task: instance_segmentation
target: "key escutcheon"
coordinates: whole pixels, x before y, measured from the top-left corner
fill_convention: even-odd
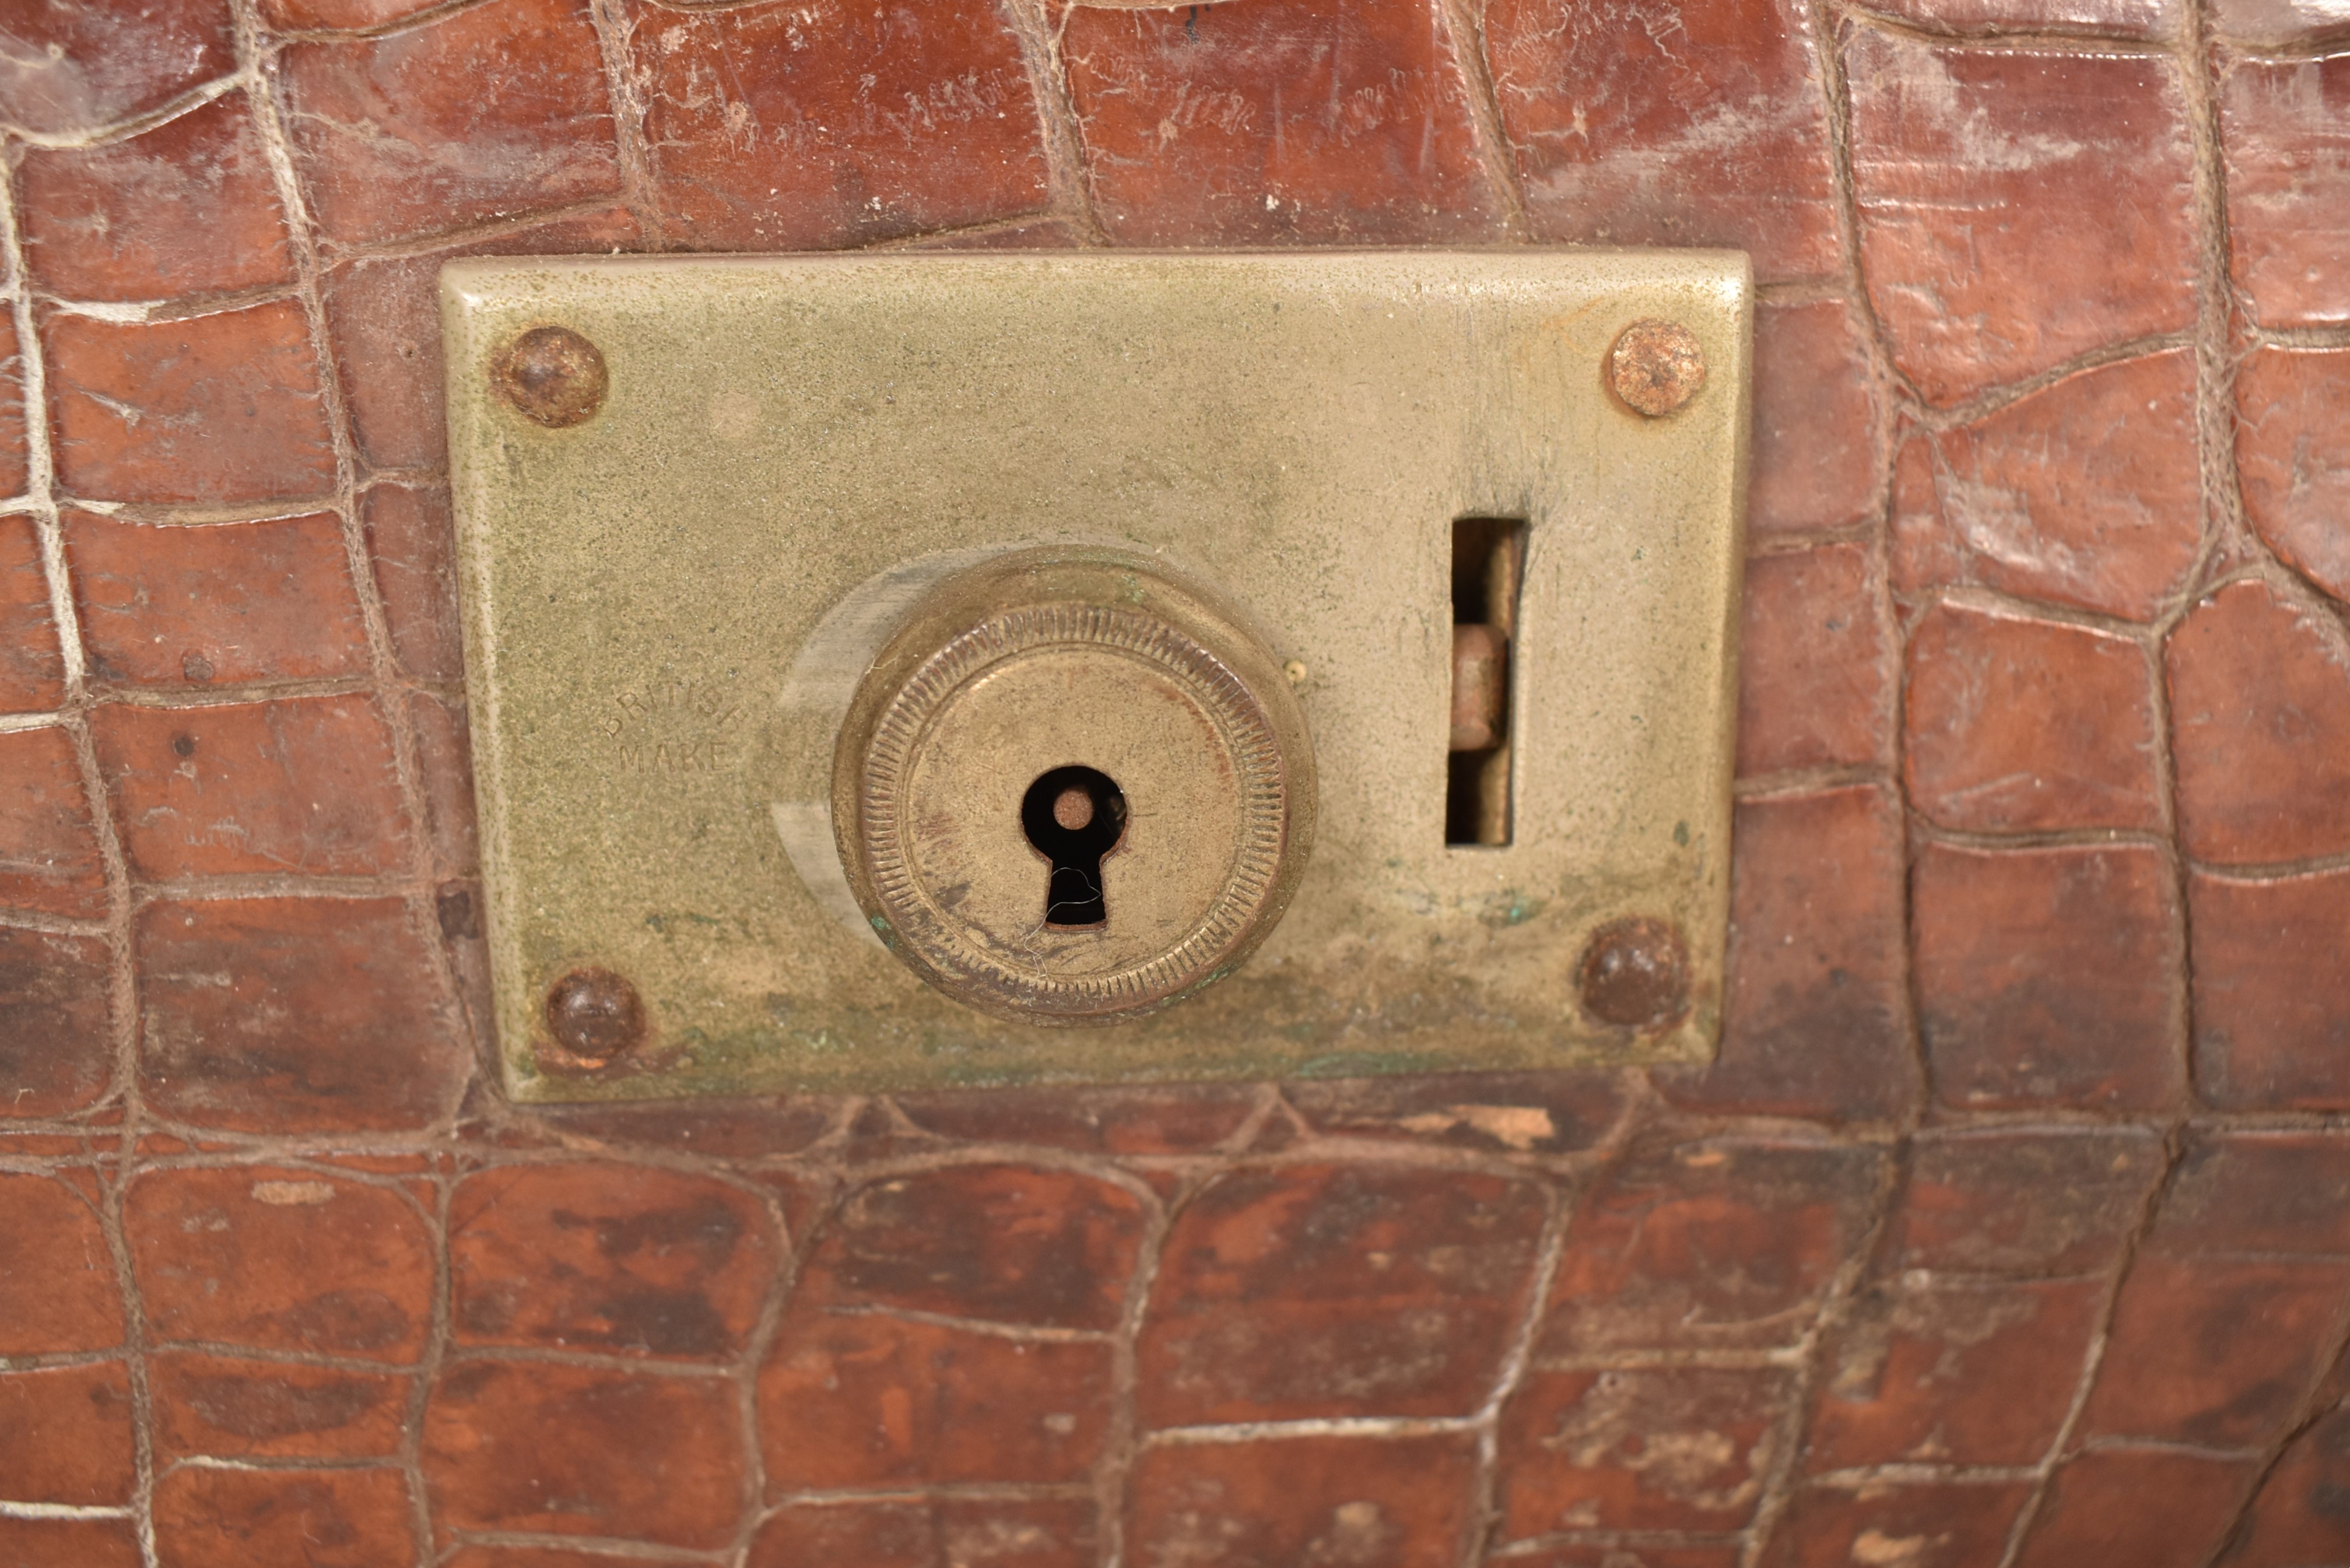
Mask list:
[[[1107,1023],[1149,1013],[1228,974],[1267,933],[1293,893],[1310,846],[1314,810],[1312,759],[1303,716],[1277,662],[1232,615],[1156,565],[1107,551],[1037,551],[1005,556],[950,579],[916,609],[860,685],[841,735],[835,776],[835,826],[852,891],[885,942],[927,980],[967,1004],[1000,1016],[1038,1023]]]

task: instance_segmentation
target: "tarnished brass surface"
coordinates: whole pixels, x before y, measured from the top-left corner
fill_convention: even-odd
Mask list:
[[[1705,1058],[1721,1017],[1750,310],[1744,258],[1727,253],[1511,252],[1183,255],[1093,254],[460,261],[443,270],[451,430],[494,981],[510,1090],[541,1100],[1028,1081],[1313,1075]],[[842,871],[833,813],[836,751],[862,680],[940,585],[1006,552],[1045,546],[1115,550],[1215,594],[1281,673],[1313,738],[1315,842],[1281,921],[1229,979],[1143,1019],[1095,1029],[1038,1027],[977,1012],[924,983],[879,942]],[[1451,535],[1458,518],[1523,519],[1524,544],[1507,678],[1509,843],[1446,846],[1451,703]],[[546,325],[579,334],[607,368],[601,403],[577,424],[550,428],[513,405],[493,374],[501,350]],[[1612,389],[1612,346],[1640,320],[1676,322],[1699,346],[1705,380],[1665,417],[1637,414]],[[1582,969],[1601,932],[1648,920],[1675,957],[1669,1013],[1584,1004]],[[552,988],[584,970],[621,977],[642,1006],[642,1042],[604,1060],[547,1040]]]
[[[917,971],[960,1002],[1016,1022],[1103,1023],[1143,1016],[1223,978],[1257,945],[1285,907],[1310,853],[1315,784],[1305,721],[1277,663],[1233,620],[1141,558],[1114,551],[1061,549],[1017,552],[955,575],[920,605],[861,683],[837,745],[832,813],[851,889],[877,932]],[[1079,875],[1105,905],[1099,923],[1071,924],[1048,906],[1052,862],[1024,825],[1024,797],[1047,777],[1081,766],[1106,775],[1122,794],[1121,822],[1108,826],[1107,851]],[[1070,787],[1049,805],[1056,827],[1072,836],[1094,824],[1095,803]]]

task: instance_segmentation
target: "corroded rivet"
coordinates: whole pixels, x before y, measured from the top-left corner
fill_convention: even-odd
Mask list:
[[[1649,1027],[1670,1022],[1687,1009],[1689,982],[1687,950],[1679,933],[1669,923],[1637,917],[1614,922],[1596,930],[1586,949],[1578,973],[1583,1010],[1601,1023],[1627,1027]]]
[[[577,425],[593,415],[602,404],[609,386],[606,363],[597,346],[579,334],[563,327],[541,326],[525,331],[499,355],[492,369],[492,380],[513,407],[537,423],[553,429]]]
[[[1648,419],[1663,416],[1683,407],[1704,385],[1707,372],[1701,348],[1694,334],[1676,322],[1657,318],[1647,318],[1634,322],[1618,336],[1609,354],[1609,382],[1617,396],[1627,406]]]
[[[625,978],[601,968],[586,968],[568,972],[549,990],[544,1012],[556,1044],[584,1067],[598,1067],[641,1044],[646,1031],[642,1003],[634,987]]]

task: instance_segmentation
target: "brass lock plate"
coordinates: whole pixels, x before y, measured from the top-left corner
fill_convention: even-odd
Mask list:
[[[442,271],[450,425],[493,977],[508,1089],[525,1101],[1705,1061],[1721,1024],[1751,316],[1749,269],[1734,252],[1515,251],[1186,254],[1118,253],[463,260]],[[1278,666],[1311,735],[1314,839],[1283,916],[1238,970],[1163,1011],[1103,1026],[1050,1026],[962,1006],[899,961],[849,892],[835,841],[835,753],[859,679],[906,614],[941,582],[1015,551],[1090,549],[1150,561],[1219,595]]]

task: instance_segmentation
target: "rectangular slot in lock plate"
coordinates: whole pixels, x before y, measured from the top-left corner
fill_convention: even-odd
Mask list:
[[[459,260],[442,271],[452,463],[494,986],[508,1088],[525,1100],[1561,1066],[1711,1057],[1721,1015],[1751,310],[1748,265],[1733,252],[1471,252]],[[1105,545],[1214,587],[1253,625],[1303,708],[1319,784],[1315,846],[1285,915],[1236,973],[1147,1019],[1095,1028],[1004,1023],[931,990],[876,939],[833,854],[833,753],[850,691],[902,610],[945,574],[1008,548]],[[506,358],[522,334],[550,326],[579,335],[602,357],[601,400],[570,424],[525,416]],[[552,1044],[549,992],[576,974],[619,978],[621,1044],[607,1058]],[[1644,415],[1617,349],[1639,322],[1674,322],[1704,367],[1693,396],[1686,358],[1669,412]]]

